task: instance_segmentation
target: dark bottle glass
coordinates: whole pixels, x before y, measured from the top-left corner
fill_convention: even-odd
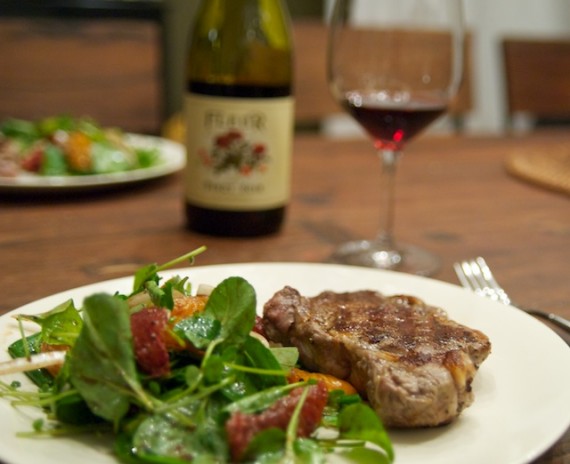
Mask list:
[[[281,0],[204,0],[200,5],[191,37],[188,59],[186,99],[185,103],[186,139],[188,158],[185,181],[185,199],[187,224],[190,229],[206,234],[234,236],[254,236],[277,232],[282,225],[290,193],[291,156],[293,132],[292,53],[288,13]]]

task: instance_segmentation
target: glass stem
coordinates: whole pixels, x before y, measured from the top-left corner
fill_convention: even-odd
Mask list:
[[[401,152],[394,150],[382,150],[378,152],[382,165],[381,192],[380,205],[381,209],[380,216],[381,220],[379,233],[376,239],[382,246],[386,250],[395,250],[395,245],[393,237],[394,221],[395,185],[396,169]]]

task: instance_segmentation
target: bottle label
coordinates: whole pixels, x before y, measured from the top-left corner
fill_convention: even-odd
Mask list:
[[[186,171],[186,198],[189,203],[207,208],[231,210],[261,210],[283,206],[287,203],[290,193],[291,157],[293,130],[293,97],[285,97],[261,99],[257,98],[231,98],[200,95],[188,93],[185,102],[187,162]]]

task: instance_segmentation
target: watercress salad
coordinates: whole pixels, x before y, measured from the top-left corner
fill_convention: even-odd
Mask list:
[[[43,409],[45,417],[34,422],[30,430],[17,432],[20,437],[60,436],[81,433],[108,433],[117,459],[126,463],[176,464],[189,462],[214,463],[235,461],[268,463],[325,462],[332,452],[351,462],[392,463],[394,455],[390,441],[377,415],[359,397],[339,390],[327,392],[324,409],[316,424],[320,428],[306,437],[301,432],[311,411],[310,397],[317,385],[310,380],[288,384],[287,373],[298,362],[295,348],[269,346],[253,333],[257,304],[255,290],[245,279],[235,276],[225,279],[206,296],[196,296],[187,277],[176,276],[163,282],[160,271],[204,252],[203,247],[161,266],[154,264],[142,268],[135,274],[132,292],[127,295],[98,293],[85,298],[80,308],[71,299],[42,314],[16,316],[21,321],[33,321],[39,325],[39,331],[16,341],[8,349],[15,362],[43,353],[64,352],[64,363],[56,368],[27,370],[26,374],[38,387],[29,392],[18,382],[0,382],[0,397],[11,400],[14,407],[37,406]],[[149,314],[168,312],[168,322],[163,331],[176,349],[168,348],[167,371],[155,376],[142,368],[138,356],[142,353],[136,337],[148,338],[154,324],[147,325],[143,335],[137,335],[133,321],[145,311]],[[237,414],[255,421],[269,412],[281,417],[281,426],[259,427],[237,458],[231,448],[233,442],[249,430],[228,431],[228,424]],[[175,316],[181,301],[190,301],[201,297],[204,305],[185,317]],[[156,362],[155,344],[149,346],[151,364]],[[289,409],[284,424],[282,404],[288,401]]]

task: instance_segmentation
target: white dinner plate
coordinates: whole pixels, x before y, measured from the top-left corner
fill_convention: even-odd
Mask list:
[[[245,277],[257,291],[259,307],[285,285],[293,286],[306,296],[312,296],[324,290],[343,291],[374,289],[389,295],[405,293],[420,297],[428,303],[445,309],[452,319],[488,334],[492,344],[492,352],[480,368],[473,386],[476,400],[453,424],[439,428],[390,432],[396,454],[396,464],[520,464],[532,461],[556,442],[570,425],[570,349],[557,335],[543,324],[517,309],[485,299],[453,285],[421,277],[392,272],[325,264],[251,263],[195,267],[164,272],[165,278],[173,274],[186,275],[195,286],[200,283],[215,285],[229,276]],[[116,463],[109,448],[103,441],[77,438],[38,439],[15,438],[17,432],[31,430],[31,417],[37,417],[35,410],[15,410],[8,401],[0,399],[0,460],[8,464],[28,464],[39,460],[44,464],[87,462],[94,464]],[[20,336],[12,315],[18,313],[36,313],[46,311],[71,297],[80,306],[84,297],[95,292],[130,292],[133,278],[123,278],[82,287],[45,298],[20,308],[0,318],[0,360],[8,359],[5,348]],[[23,375],[14,376],[27,384]]]
[[[86,175],[54,176],[44,176],[31,173],[24,173],[14,177],[8,177],[0,176],[0,190],[9,191],[60,191],[73,190],[100,189],[153,179],[165,176],[181,170],[185,164],[185,148],[179,143],[160,137],[135,134],[125,134],[126,143],[137,148],[158,148],[161,160],[158,164],[146,168],[142,168],[126,171],[102,174]]]

